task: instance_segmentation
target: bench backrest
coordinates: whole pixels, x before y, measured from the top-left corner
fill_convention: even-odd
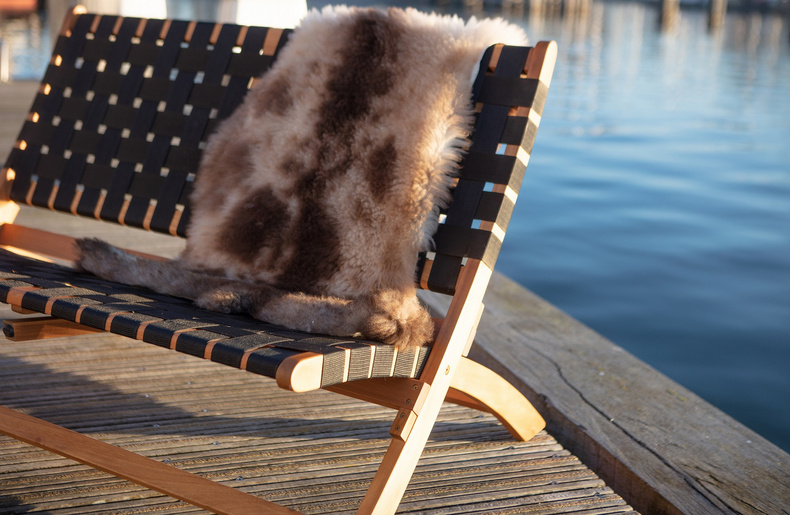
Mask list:
[[[63,28],[30,113],[4,169],[9,178],[8,195],[13,201],[184,237],[189,217],[189,196],[204,144],[218,122],[228,116],[240,103],[254,80],[268,69],[287,40],[289,30],[211,23],[144,19],[86,14],[73,17]],[[487,50],[472,92],[477,114],[471,147],[463,163],[451,204],[442,215],[435,237],[435,251],[420,256],[417,275],[419,287],[452,295],[461,270],[468,259],[480,260],[493,267],[519,191],[548,88],[539,70],[530,70],[532,48],[499,46]]]

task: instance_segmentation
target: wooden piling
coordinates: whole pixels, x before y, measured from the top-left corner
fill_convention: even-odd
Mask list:
[[[679,0],[661,0],[661,9],[659,19],[659,26],[662,31],[669,31],[673,29],[680,16],[680,4]]]
[[[727,0],[711,0],[708,9],[708,25],[709,29],[714,30],[721,28],[724,24],[725,17],[727,9]]]

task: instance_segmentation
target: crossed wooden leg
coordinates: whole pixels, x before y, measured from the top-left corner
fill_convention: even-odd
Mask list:
[[[463,356],[459,361],[444,394],[439,390],[443,385],[429,385],[418,380],[394,378],[362,380],[330,387],[331,391],[397,409],[398,413],[391,429],[392,440],[365,499],[357,513],[393,513],[398,504],[435,423],[442,402],[446,401],[493,414],[518,441],[528,441],[546,426],[545,421],[526,398],[515,388],[493,371]]]
[[[528,400],[514,387],[500,376],[486,367],[466,358],[462,358],[458,368],[452,380],[446,399],[449,402],[492,413],[517,440],[528,441],[546,426],[545,421]]]
[[[411,387],[419,392],[416,406],[411,402],[399,410],[390,432],[393,438],[358,512],[377,514],[394,513],[406,489],[444,401],[448,400],[494,413],[518,439],[528,439],[545,426],[543,419],[517,390],[492,371],[462,356],[474,336],[482,307],[483,294],[493,271],[481,262],[470,260],[459,278],[454,299],[440,328],[430,356],[418,382]]]

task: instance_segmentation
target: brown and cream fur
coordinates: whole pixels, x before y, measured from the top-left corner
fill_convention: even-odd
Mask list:
[[[192,212],[185,250],[177,261],[162,262],[138,258],[96,240],[80,240],[78,266],[99,276],[195,300],[201,306],[218,311],[248,312],[256,318],[300,330],[344,336],[358,334],[404,348],[424,344],[432,339],[433,323],[415,296],[414,276],[418,252],[429,249],[440,206],[448,200],[452,174],[466,144],[473,117],[470,104],[471,78],[484,48],[496,42],[524,44],[523,31],[499,20],[469,21],[394,9],[385,12],[350,8],[333,8],[307,15],[282,52],[276,64],[249,93],[244,102],[209,140],[191,198]]]

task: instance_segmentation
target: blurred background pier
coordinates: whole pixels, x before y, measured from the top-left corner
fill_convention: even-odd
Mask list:
[[[94,12],[118,13],[131,16],[198,18],[222,21],[236,21],[250,24],[265,18],[284,25],[292,25],[305,8],[318,7],[328,3],[323,1],[278,2],[274,0],[147,0],[141,1],[117,0],[0,0],[0,40],[4,53],[0,58],[0,80],[8,80],[12,77],[11,66],[19,66],[16,76],[25,77],[30,73],[30,64],[36,69],[42,68],[40,63],[26,63],[20,55],[35,52],[41,44],[30,45],[36,39],[48,41],[57,30],[59,21],[51,24],[48,20],[60,20],[65,12],[79,2]],[[466,15],[478,13],[495,14],[524,19],[589,17],[594,4],[600,4],[601,0],[449,0],[380,1],[364,0],[350,3],[378,6],[395,5],[412,5],[419,8],[462,13]],[[671,30],[680,18],[682,11],[702,11],[706,13],[708,26],[712,31],[723,28],[727,12],[755,14],[771,14],[787,22],[790,17],[790,0],[628,0],[658,10],[658,24],[662,30]],[[282,19],[272,14],[281,13]]]

